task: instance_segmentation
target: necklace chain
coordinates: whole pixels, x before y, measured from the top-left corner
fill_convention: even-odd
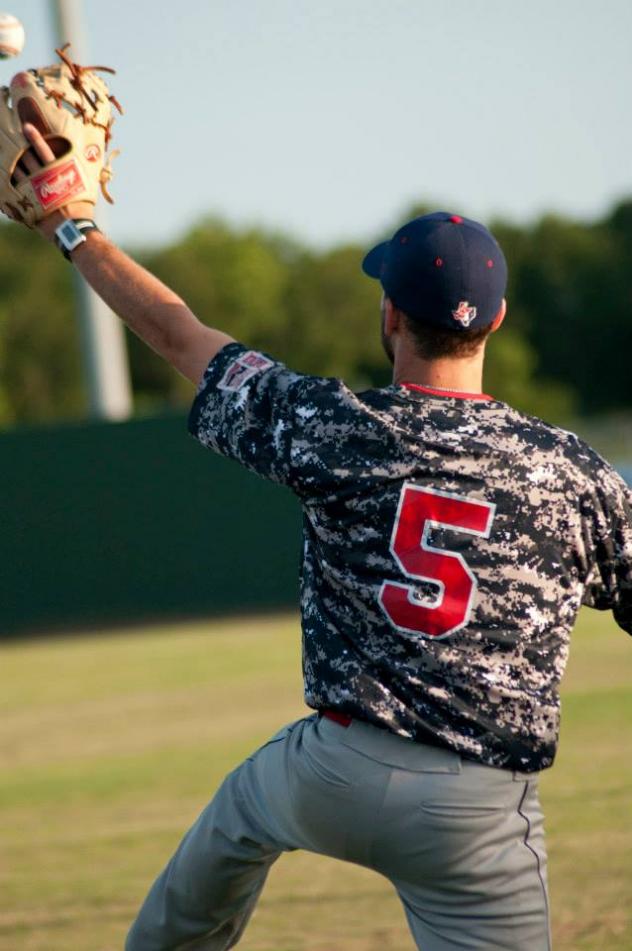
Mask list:
[[[433,389],[438,390],[445,392],[465,392],[463,391],[455,390],[454,387],[448,387],[440,386],[436,384],[419,384],[429,389]]]
[[[467,392],[454,389],[454,387],[448,387],[440,386],[436,384],[415,384],[423,388],[442,391],[443,392],[458,393],[462,393]],[[401,385],[406,385],[404,384],[398,384]]]

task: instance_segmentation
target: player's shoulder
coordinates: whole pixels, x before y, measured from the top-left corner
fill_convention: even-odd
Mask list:
[[[506,412],[508,426],[521,434],[522,438],[532,445],[531,461],[537,463],[539,453],[543,453],[552,461],[557,463],[561,472],[575,483],[578,491],[585,489],[591,493],[595,491],[618,491],[625,483],[621,476],[610,462],[603,457],[598,451],[574,431],[548,422],[539,417],[525,413],[505,404],[501,404]]]
[[[358,393],[340,378],[332,376],[319,376],[307,374],[297,374],[294,389],[294,396],[298,409],[303,409],[310,417],[319,414],[324,414],[328,416],[340,414],[347,414],[360,411],[363,405],[362,393]]]
[[[574,431],[549,422],[540,417],[526,413],[508,404],[498,402],[497,405],[506,418],[507,429],[512,429],[522,434],[533,442],[534,446],[549,447],[562,453],[571,459],[586,460],[594,453],[591,447]]]

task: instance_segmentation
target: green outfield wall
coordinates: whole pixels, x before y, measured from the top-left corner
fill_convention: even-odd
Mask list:
[[[95,423],[10,431],[0,435],[1,496],[0,501],[0,637],[156,619],[277,609],[297,605],[300,544],[300,509],[291,492],[266,482],[198,445],[187,433],[185,414],[121,423]]]

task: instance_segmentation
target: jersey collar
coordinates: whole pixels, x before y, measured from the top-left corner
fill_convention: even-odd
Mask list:
[[[406,382],[399,384],[408,389],[446,398],[452,398],[481,401],[491,401],[495,398],[487,394],[479,393],[472,393],[442,389]]]

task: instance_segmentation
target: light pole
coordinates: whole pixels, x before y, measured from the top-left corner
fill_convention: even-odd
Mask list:
[[[89,286],[76,270],[74,274],[76,303],[80,332],[84,372],[88,392],[90,416],[101,419],[120,420],[129,417],[132,409],[132,396],[124,332],[122,324]],[[58,44],[71,43],[71,57],[82,64],[86,62],[87,45],[82,27],[80,0],[53,0],[52,9]],[[103,211],[98,213],[98,222],[103,225]]]

